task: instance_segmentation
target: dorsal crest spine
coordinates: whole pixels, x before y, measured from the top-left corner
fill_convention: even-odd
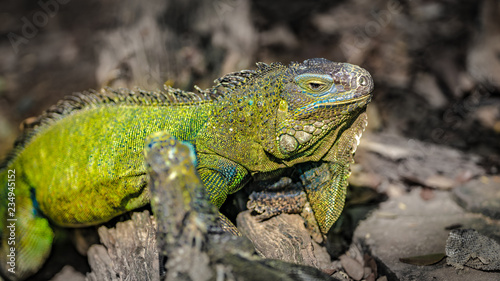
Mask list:
[[[261,62],[256,63],[257,69],[255,70],[243,70],[227,74],[224,76],[213,81],[215,84],[214,88],[221,86],[228,90],[233,90],[238,88],[243,85],[251,82],[254,78],[262,76],[273,70],[277,69],[283,66],[283,64],[279,62],[268,64]]]

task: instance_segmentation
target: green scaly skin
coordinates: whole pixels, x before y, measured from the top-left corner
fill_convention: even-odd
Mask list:
[[[50,251],[53,235],[50,224],[71,227],[87,226],[102,223],[118,215],[149,203],[148,180],[143,153],[145,140],[150,134],[163,131],[178,139],[191,143],[196,148],[197,170],[213,204],[220,207],[228,195],[238,190],[251,178],[264,174],[271,174],[300,163],[321,161],[328,164],[331,178],[306,184],[306,192],[318,224],[323,233],[327,232],[342,210],[352,156],[366,123],[365,109],[371,98],[373,83],[369,72],[357,66],[320,59],[312,59],[288,65],[258,63],[256,71],[246,70],[229,74],[217,80],[214,87],[197,93],[185,92],[166,87],[164,91],[154,92],[104,89],[99,92],[76,94],[65,99],[47,111],[35,122],[29,125],[0,170],[0,270],[11,279],[24,279],[38,270],[43,264]],[[16,224],[16,263],[15,274],[8,273],[7,257],[9,253],[8,208],[8,186],[7,175],[9,170],[15,170]]]

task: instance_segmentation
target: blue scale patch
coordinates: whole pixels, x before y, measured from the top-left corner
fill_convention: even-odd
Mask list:
[[[36,192],[35,188],[31,187],[30,190],[30,199],[32,200],[33,208],[33,215],[37,217],[45,217],[40,209],[39,204],[36,199]]]

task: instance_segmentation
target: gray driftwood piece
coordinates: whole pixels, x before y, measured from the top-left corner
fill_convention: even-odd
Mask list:
[[[159,256],[156,243],[156,226],[148,211],[140,213],[132,213],[132,220],[117,223],[115,228],[100,227],[98,231],[101,241],[104,245],[95,245],[91,246],[88,252],[88,258],[92,271],[87,274],[87,281],[130,280],[149,280],[153,281],[160,280],[159,269]]]
[[[332,265],[330,257],[325,248],[316,243],[311,237],[309,232],[304,225],[304,220],[299,214],[282,214],[263,221],[258,220],[256,217],[251,215],[250,211],[246,211],[239,214],[237,218],[237,224],[242,233],[250,239],[260,255],[266,258],[273,259],[278,259],[297,264],[306,265],[321,269],[330,269]]]

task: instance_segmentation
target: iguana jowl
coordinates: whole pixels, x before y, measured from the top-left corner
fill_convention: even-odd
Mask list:
[[[331,62],[325,59],[310,59],[300,63],[292,63],[287,66],[280,63],[258,63],[256,71],[246,70],[229,74],[215,81],[215,87],[196,93],[186,92],[166,87],[164,91],[120,90],[107,89],[69,96],[43,114],[26,130],[0,171],[0,269],[11,278],[23,279],[39,269],[50,251],[53,235],[50,224],[72,227],[98,224],[148,203],[147,175],[143,157],[144,141],[149,134],[162,131],[178,139],[192,143],[196,149],[197,169],[213,203],[220,208],[228,195],[240,189],[251,177],[266,173],[272,173],[299,163],[320,161],[330,163],[328,181],[306,186],[306,192],[321,231],[327,232],[342,210],[349,171],[349,165],[366,123],[366,106],[370,101],[374,82],[367,71],[355,65]],[[16,170],[15,194],[16,202],[16,275],[10,275],[6,261],[9,251],[7,221],[9,211],[7,207],[8,187],[7,180],[8,170]]]

